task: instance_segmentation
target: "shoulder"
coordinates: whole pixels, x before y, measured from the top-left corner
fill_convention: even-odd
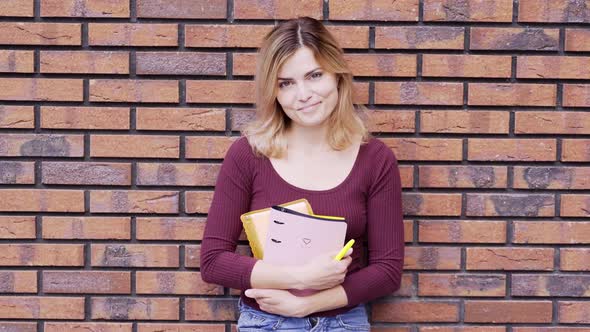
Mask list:
[[[224,159],[238,159],[242,161],[248,160],[254,157],[253,151],[248,141],[247,137],[241,136],[233,141],[228,149]]]
[[[391,148],[387,145],[380,139],[376,137],[370,137],[368,141],[364,144],[365,146],[367,159],[371,161],[373,165],[381,163],[391,165],[397,164],[397,160],[395,155]]]

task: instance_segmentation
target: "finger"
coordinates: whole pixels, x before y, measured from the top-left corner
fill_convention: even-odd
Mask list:
[[[265,290],[261,289],[247,289],[244,294],[248,297],[253,298],[257,298],[255,299],[267,297],[268,295]]]

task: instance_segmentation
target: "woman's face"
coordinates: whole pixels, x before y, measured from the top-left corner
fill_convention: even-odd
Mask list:
[[[327,72],[321,68],[314,58],[313,51],[306,47],[301,47],[290,57],[286,61],[279,70],[277,83],[278,87],[277,101],[282,107],[288,117],[292,120],[292,124],[308,127],[321,126],[330,115],[335,108],[338,98],[338,93],[336,76],[332,73]]]

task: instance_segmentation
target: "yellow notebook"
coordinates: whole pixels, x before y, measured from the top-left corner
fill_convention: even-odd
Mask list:
[[[268,208],[252,211],[242,214],[240,217],[254,257],[258,259],[262,259],[264,254],[264,249],[269,223],[269,219],[271,208]],[[314,215],[311,206],[305,198],[293,201],[279,205],[305,214]]]

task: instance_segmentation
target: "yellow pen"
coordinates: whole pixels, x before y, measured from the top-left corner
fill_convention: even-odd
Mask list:
[[[346,243],[346,244],[342,249],[333,259],[338,261],[342,259],[343,257],[347,252],[353,245],[355,242],[355,240],[353,239],[352,239]]]

